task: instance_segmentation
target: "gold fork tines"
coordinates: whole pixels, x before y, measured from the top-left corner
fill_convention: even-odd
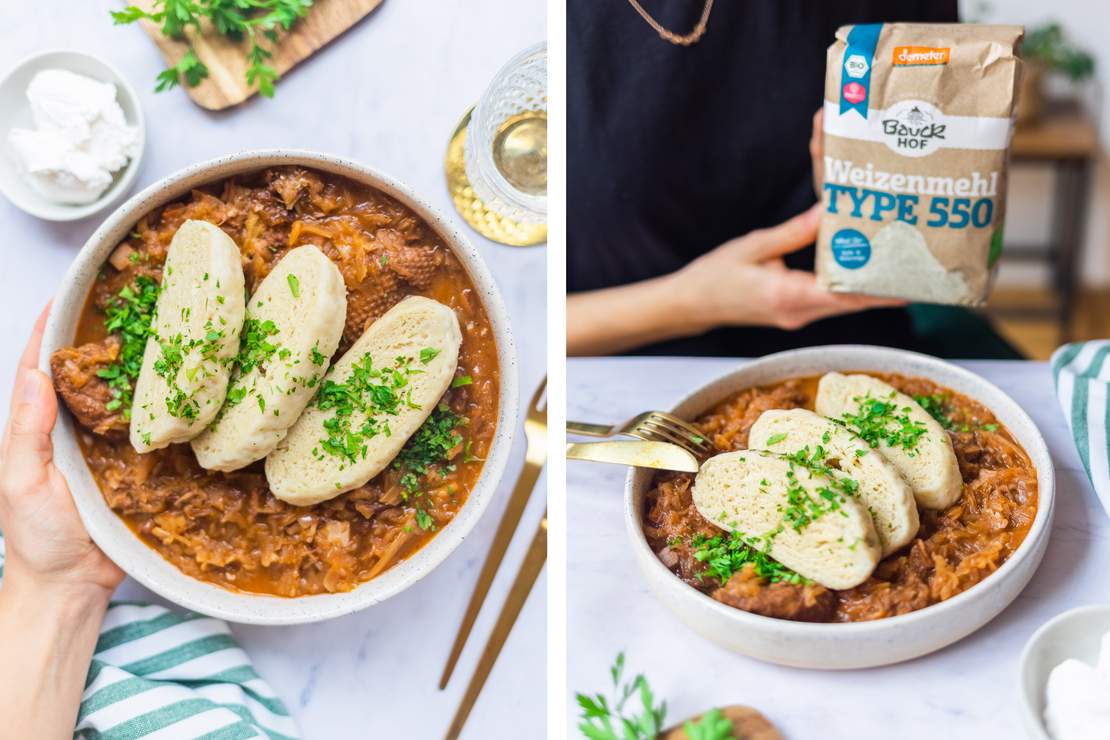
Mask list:
[[[713,444],[693,425],[671,414],[655,411],[640,414],[625,422],[615,425],[604,425],[567,421],[567,432],[588,436],[606,437],[617,435],[626,435],[649,441],[667,442],[681,446],[696,456],[703,459],[714,455],[717,451]]]
[[[482,567],[440,680],[439,689],[444,689],[449,681],[501,562],[517,528],[546,459],[547,406],[545,397],[546,377],[532,396],[524,426],[527,443],[524,465],[505,509]]]

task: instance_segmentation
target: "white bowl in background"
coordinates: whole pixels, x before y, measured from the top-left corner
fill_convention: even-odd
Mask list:
[[[986,405],[1023,447],[1038,472],[1038,511],[1024,542],[999,569],[977,585],[945,601],[908,614],[866,622],[846,623],[806,623],[756,615],[721,603],[686,584],[659,561],[646,539],[641,526],[643,498],[655,473],[646,469],[632,469],[627,478],[625,496],[625,523],[635,557],[654,594],[686,624],[710,640],[729,649],[768,662],[804,668],[843,669],[870,667],[903,661],[938,650],[972,633],[1002,611],[1026,585],[1042,559],[1049,538],[1054,505],[1054,468],[1045,442],[1031,419],[1017,403],[991,383],[966,370],[933,357],[896,349],[859,345],[811,347],[769,355],[745,364],[687,396],[672,410],[679,417],[691,420],[737,391],[794,377],[818,375],[831,371],[862,371],[887,372],[926,378]]]
[[[36,54],[21,61],[0,80],[0,192],[17,207],[33,216],[52,221],[72,221],[93,215],[116,203],[131,189],[140,168],[146,143],[145,121],[137,93],[118,70],[98,58],[76,51],[55,50]],[[61,204],[52,202],[33,189],[19,169],[7,138],[11,128],[33,128],[26,90],[35,74],[46,69],[62,69],[116,85],[117,98],[128,124],[137,128],[138,144],[135,156],[120,170],[115,172],[112,183],[96,201],[82,205]]]
[[[496,338],[501,375],[498,425],[484,468],[467,501],[447,526],[412,556],[349,592],[291,598],[236,592],[187,576],[140,540],[108,506],[88,468],[77,443],[75,422],[69,413],[61,413],[53,433],[55,461],[68,482],[80,516],[93,540],[107,555],[137,581],[167,599],[191,610],[235,622],[276,625],[313,622],[348,614],[388,599],[420,580],[442,562],[472,530],[489,503],[504,472],[517,423],[517,359],[509,318],[496,284],[475,247],[401,183],[353,160],[304,150],[281,149],[244,152],[196,164],[172,174],[135,195],[111,215],[86,242],[67,273],[54,300],[45,332],[39,366],[49,374],[49,358],[57,348],[72,345],[78,319],[99,268],[140,217],[160,206],[187,195],[193,188],[241,174],[281,165],[301,165],[372,186],[408,206],[438,233],[464,266],[481,297]]]
[[[1049,675],[1056,666],[1068,659],[1077,659],[1093,666],[1097,663],[1102,636],[1110,631],[1110,605],[1093,605],[1072,609],[1055,617],[1040,627],[1027,642],[1020,659],[1019,682],[1023,721],[1028,736],[1034,740],[1050,740],[1043,719],[1046,705],[1045,691]]]

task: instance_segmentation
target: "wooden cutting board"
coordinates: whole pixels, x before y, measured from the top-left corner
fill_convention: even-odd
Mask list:
[[[735,705],[721,708],[721,714],[732,722],[733,736],[745,740],[783,740],[782,736],[770,721],[761,713],[753,708],[741,705]],[[660,740],[688,740],[688,735],[680,725],[663,732]],[[701,714],[689,719],[696,722],[701,719]]]
[[[191,27],[185,32],[189,42],[168,39],[162,35],[157,24],[145,20],[140,23],[159,48],[168,65],[176,64],[191,44],[199,60],[208,67],[209,77],[196,87],[183,87],[191,99],[201,107],[211,110],[221,110],[241,103],[255,93],[245,80],[247,41],[237,43],[218,34],[205,22],[199,32]],[[279,37],[271,64],[281,76],[347,30],[380,5],[383,0],[316,0],[307,16],[299,20],[290,32]],[[139,0],[136,5],[151,10],[152,0]],[[281,94],[279,80],[277,96]]]

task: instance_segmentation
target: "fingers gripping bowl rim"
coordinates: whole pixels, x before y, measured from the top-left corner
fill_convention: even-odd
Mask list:
[[[765,356],[726,374],[681,399],[672,410],[679,417],[690,420],[737,391],[790,378],[834,371],[877,371],[927,378],[952,390],[974,398],[989,408],[1024,448],[1036,468],[1038,480],[1038,509],[1025,540],[1001,567],[978,584],[945,601],[903,615],[871,621],[846,623],[808,623],[760,616],[723,604],[687,585],[660,561],[649,545],[642,529],[643,500],[653,478],[653,471],[632,469],[625,484],[625,524],[635,558],[654,595],[697,633],[726,648],[764,661],[797,667],[827,669],[864,668],[900,662],[933,652],[962,639],[987,623],[1012,602],[1029,581],[1043,557],[1049,538],[1054,507],[1054,471],[1048,448],[1032,420],[1018,404],[996,386],[969,371],[933,357],[908,351],[861,345],[844,345],[806,348]]]
[[[352,160],[308,150],[272,149],[247,151],[195,164],[172,174],[132,197],[109,216],[85,243],[65,277],[51,309],[40,357],[40,367],[49,375],[49,358],[56,349],[71,344],[81,309],[99,268],[137,220],[153,209],[188,194],[194,187],[272,166],[301,165],[374,187],[409,207],[439,234],[464,266],[480,295],[494,330],[501,376],[497,429],[482,474],[466,502],[448,525],[411,557],[348,592],[287,598],[231,591],[186,575],[141,541],[107,505],[86,464],[77,443],[77,429],[71,415],[62,410],[52,436],[56,463],[68,482],[82,522],[97,545],[133,578],[159,595],[191,610],[235,622],[272,625],[310,623],[345,615],[384,601],[409,587],[439,566],[472,530],[493,497],[508,460],[516,425],[518,397],[516,352],[508,314],[491,273],[472,244],[407,187],[391,177]]]

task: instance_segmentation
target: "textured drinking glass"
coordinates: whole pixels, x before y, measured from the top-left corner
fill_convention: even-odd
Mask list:
[[[472,227],[492,240],[511,245],[530,245],[546,242],[547,127],[546,44],[539,44],[516,55],[496,75],[478,103],[460,124],[449,145],[446,165],[449,188],[457,210]]]

